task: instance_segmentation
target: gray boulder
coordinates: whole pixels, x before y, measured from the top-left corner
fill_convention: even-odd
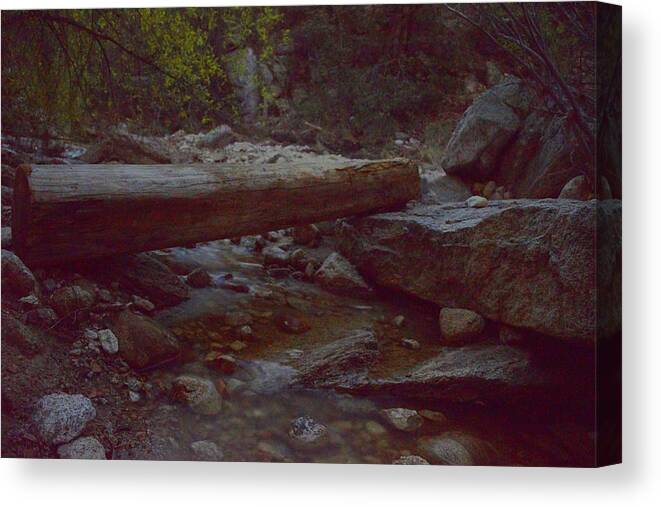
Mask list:
[[[596,334],[610,336],[621,330],[621,201],[610,200],[600,203],[550,199],[535,201],[519,200],[490,202],[485,208],[476,209],[460,204],[415,206],[406,211],[369,216],[343,222],[338,229],[339,250],[356,265],[365,277],[384,287],[402,291],[445,307],[456,307],[470,309],[491,320],[584,344],[594,344]],[[596,295],[603,306],[597,318]],[[604,240],[597,242],[595,232]]]
[[[88,422],[96,417],[96,411],[91,401],[86,397],[79,394],[73,395],[57,393],[44,396],[37,401],[33,418],[35,428],[42,440],[48,443],[59,444],[69,442],[78,436],[83,430]]]
[[[314,275],[314,278],[317,283],[330,292],[346,295],[363,296],[370,294],[371,290],[363,278],[352,264],[344,257],[334,252],[327,257]]]
[[[526,115],[533,95],[521,80],[510,77],[477,98],[460,119],[446,147],[441,164],[447,174],[479,179],[485,179],[495,171],[500,158],[504,150],[514,138]]]
[[[599,177],[599,188],[596,189],[588,183],[587,179],[584,175],[580,175],[573,178],[565,184],[557,198],[563,199],[590,200],[596,198],[604,200],[605,199],[612,199],[612,194],[608,180],[602,176]]]

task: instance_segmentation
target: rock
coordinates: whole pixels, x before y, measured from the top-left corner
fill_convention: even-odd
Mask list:
[[[88,309],[93,305],[95,298],[94,294],[77,285],[71,285],[62,287],[54,291],[50,298],[50,303],[58,315],[58,316],[63,317],[67,316],[78,310]]]
[[[496,186],[497,186],[496,182],[492,180],[493,181],[490,181],[485,185],[483,189],[482,194],[485,198],[490,199],[496,190]]]
[[[190,297],[190,288],[163,263],[154,255],[147,253],[123,256],[113,261],[109,268],[109,274],[119,281],[123,287],[148,299],[159,308],[179,304]]]
[[[275,318],[276,325],[281,331],[292,334],[303,334],[310,330],[311,328],[310,324],[304,320],[291,315],[283,314],[278,314]]]
[[[44,442],[55,444],[67,443],[80,435],[87,423],[96,417],[96,411],[91,401],[86,397],[79,394],[73,395],[57,393],[44,396],[37,401],[33,418],[36,431]]]
[[[298,448],[306,449],[310,448],[315,449],[322,447],[328,444],[328,430],[326,426],[319,423],[310,417],[305,416],[294,419],[290,424],[289,435],[294,446]]]
[[[104,329],[99,331],[98,331],[97,335],[100,342],[102,348],[106,353],[111,354],[116,354],[119,350],[119,343],[117,338],[113,332],[109,329]]]
[[[1,244],[3,250],[8,250],[12,248],[12,231],[11,227],[1,227]]]
[[[229,348],[233,351],[235,352],[239,352],[243,350],[248,346],[245,342],[239,340],[235,340],[229,344]]]
[[[371,290],[362,277],[347,259],[337,253],[332,253],[326,259],[314,275],[314,280],[328,291],[340,294],[356,296],[369,294]]]
[[[235,137],[231,128],[227,125],[221,125],[216,127],[200,137],[197,143],[198,146],[204,148],[217,149],[222,148],[233,141]]]
[[[213,368],[218,370],[222,373],[229,375],[235,372],[237,368],[237,364],[236,359],[232,356],[228,354],[223,354],[219,352],[213,351],[205,355],[205,361],[207,365]]]
[[[1,196],[2,206],[12,206],[13,200],[13,189],[9,187],[2,185],[1,190]]]
[[[382,410],[381,414],[386,421],[395,429],[406,432],[415,432],[422,424],[422,419],[415,410],[403,408],[391,408]]]
[[[58,320],[57,315],[53,309],[49,307],[41,307],[28,311],[25,315],[25,319],[26,323],[45,329],[49,328],[55,324]]]
[[[289,254],[279,247],[275,246],[270,246],[263,248],[262,253],[264,257],[264,265],[266,266],[287,267],[289,264]]]
[[[136,309],[145,313],[152,313],[155,309],[155,305],[150,301],[144,298],[142,298],[134,294],[132,298],[133,305]],[[98,293],[100,294],[103,292],[101,291]]]
[[[301,245],[308,245],[313,244],[319,241],[322,235],[316,225],[312,224],[306,224],[308,225],[298,226],[293,228],[292,232],[292,236],[295,243]]]
[[[225,313],[224,318],[225,324],[232,327],[238,327],[248,325],[252,323],[253,319],[249,313],[241,311],[233,311]]]
[[[305,250],[299,248],[291,252],[288,260],[290,265],[297,270],[304,271],[308,263],[311,260]]]
[[[106,458],[105,450],[102,444],[94,437],[81,437],[67,444],[64,444],[58,447],[57,451],[58,455],[61,459],[77,459],[100,460],[105,460]]]
[[[441,165],[447,174],[483,180],[495,171],[502,153],[516,135],[532,97],[524,83],[517,78],[510,78],[489,90],[475,100],[465,112],[459,121],[445,149]]]
[[[454,343],[465,343],[480,337],[485,325],[484,319],[478,314],[470,310],[455,308],[441,308],[439,315],[439,324],[442,336],[445,342]]]
[[[362,383],[366,375],[368,367],[376,361],[379,355],[377,341],[373,332],[361,330],[341,339],[334,341],[303,356],[298,365],[298,372],[292,383],[316,387],[340,387],[350,388]]]
[[[426,409],[418,410],[418,414],[423,418],[436,423],[443,424],[448,422],[447,416],[443,413],[438,411],[434,411]]]
[[[393,318],[392,323],[394,325],[397,327],[402,327],[403,323],[404,325],[405,317],[402,315],[397,315],[397,316]]]
[[[526,118],[517,137],[505,153],[494,178],[500,183],[511,189],[517,197],[536,198],[555,198],[568,180],[580,173],[581,165],[592,162],[573,160],[572,155],[574,141],[570,136],[573,129],[565,118],[535,111]]]
[[[415,455],[409,455],[405,456],[401,456],[397,460],[393,461],[393,464],[398,465],[429,465],[430,463],[422,457]]]
[[[7,186],[13,188],[15,179],[16,172],[16,168],[13,167],[7,164],[1,164],[1,183],[3,187]]]
[[[401,340],[400,344],[405,348],[412,350],[419,350],[420,348],[420,343],[416,340],[408,338],[406,338]]]
[[[206,440],[198,441],[191,443],[191,448],[194,458],[199,461],[222,461],[224,457],[224,454],[220,448],[213,442]]]
[[[2,249],[1,254],[2,290],[4,294],[10,293],[14,296],[18,298],[28,295],[38,295],[39,290],[37,282],[34,276],[18,256],[8,250]]]
[[[378,437],[383,436],[387,434],[387,430],[382,425],[375,421],[370,420],[365,423],[365,428],[368,434]]]
[[[22,353],[30,357],[37,354],[43,350],[43,345],[38,335],[33,332],[30,328],[22,323],[11,314],[7,310],[3,309],[1,315],[1,332],[3,344],[8,343],[16,346],[20,349]]]
[[[100,142],[90,147],[80,158],[84,162],[90,164],[96,164],[112,162],[120,162],[128,164],[165,164],[172,163],[172,159],[164,142],[158,138],[150,138],[129,133],[126,129],[120,127],[106,132]]]
[[[191,409],[195,412],[204,415],[214,415],[219,413],[222,408],[222,399],[213,383],[209,380],[199,377],[191,375],[183,375],[176,378],[173,384],[173,398],[177,400],[186,402]]]
[[[180,348],[179,343],[173,334],[151,318],[128,311],[124,311],[115,316],[110,327],[118,341],[120,356],[132,367],[138,369],[153,367],[175,358],[179,354]]]
[[[464,201],[471,196],[470,190],[464,182],[458,177],[445,174],[442,170],[438,171],[423,173],[420,180],[421,188],[421,201],[425,203],[434,204],[438,204],[452,202],[460,202]]]
[[[39,307],[40,303],[39,299],[33,294],[27,296],[21,297],[18,302],[22,311],[28,311]]]
[[[488,201],[485,197],[479,196],[472,196],[465,201],[466,206],[467,206],[471,208],[483,208],[487,206],[488,205]]]
[[[204,288],[210,286],[212,283],[212,279],[208,272],[201,268],[197,268],[187,275],[187,280],[188,284],[196,288]]]
[[[534,201],[520,200],[491,202],[487,208],[477,210],[457,204],[415,206],[405,211],[352,219],[342,223],[337,232],[338,247],[346,257],[352,260],[363,274],[380,286],[404,292],[444,307],[459,307],[472,310],[490,320],[583,344],[594,345],[595,335],[612,336],[621,329],[621,201],[589,202],[550,199]],[[597,241],[595,232],[610,241]],[[597,322],[597,293],[601,306]]]
[[[584,175],[579,175],[569,181],[562,189],[558,197],[560,199],[569,199],[582,200],[584,201],[596,198],[603,200],[608,199],[612,199],[612,193],[608,181],[601,175],[599,180],[600,186],[596,193],[594,188],[593,188],[588,185],[587,180]]]
[[[427,437],[420,440],[418,446],[421,454],[434,464],[461,466],[486,465],[493,464],[494,452],[488,443],[462,432],[446,432],[439,436],[435,437]]]

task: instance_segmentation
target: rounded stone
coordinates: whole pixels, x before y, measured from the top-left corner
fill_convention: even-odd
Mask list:
[[[79,435],[83,430],[88,422],[96,417],[96,411],[90,399],[80,394],[72,395],[59,393],[44,396],[37,401],[33,418],[36,429],[42,440],[49,443],[58,444],[69,442]]]
[[[61,459],[77,459],[100,460],[105,460],[106,458],[105,450],[102,444],[94,437],[81,437],[67,444],[64,444],[58,447],[57,451],[58,455]]]

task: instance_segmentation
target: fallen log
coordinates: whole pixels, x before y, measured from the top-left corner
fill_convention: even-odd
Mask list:
[[[13,217],[13,239],[16,253],[29,265],[46,265],[132,252],[146,251],[256,233],[359,214],[379,212],[401,207],[419,195],[419,179],[416,164],[403,159],[372,161],[323,161],[267,164],[157,165],[25,165],[18,168],[15,185]]]

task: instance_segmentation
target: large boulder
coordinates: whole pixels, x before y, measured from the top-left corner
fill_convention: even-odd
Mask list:
[[[584,344],[594,344],[596,334],[609,337],[621,330],[621,201],[590,202],[550,199],[535,201],[493,201],[483,208],[470,208],[463,204],[419,205],[404,211],[357,218],[341,223],[337,232],[340,250],[357,266],[364,276],[382,286],[401,291],[445,307],[470,309],[491,320]],[[604,311],[597,312],[597,295]]]
[[[357,270],[347,259],[333,251],[324,261],[314,275],[314,280],[328,291],[343,295],[366,296],[370,294],[371,290]]]
[[[447,174],[484,180],[496,170],[502,153],[514,138],[527,114],[533,95],[524,82],[516,78],[510,77],[477,98],[460,119],[446,147],[441,164]]]
[[[116,316],[111,325],[111,329],[117,339],[119,346],[119,352],[123,359],[131,366],[137,369],[142,369],[156,366],[174,358],[179,354],[180,347],[176,337],[165,328],[151,318],[128,311],[123,311]]]
[[[190,297],[190,288],[162,262],[155,255],[148,253],[123,256],[113,261],[108,270],[124,287],[146,298],[158,307],[175,305],[182,302]]]

